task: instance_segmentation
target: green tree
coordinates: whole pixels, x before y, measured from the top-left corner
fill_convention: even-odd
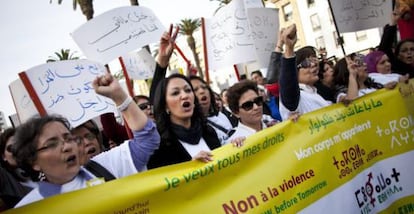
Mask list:
[[[73,0],[73,9],[76,10],[77,6],[78,5],[79,5],[83,14],[86,17],[87,21],[93,18],[94,11],[93,6],[93,0]],[[61,4],[63,0],[58,0],[58,4]],[[52,0],[50,0],[50,3],[52,3]]]
[[[49,59],[46,61],[47,63],[51,62],[67,60],[76,60],[80,58],[76,56],[74,56],[75,52],[73,52],[71,53],[70,49],[61,49],[60,52],[54,52],[55,56],[49,56]]]
[[[199,56],[196,50],[196,43],[193,34],[201,25],[201,23],[200,19],[191,19],[187,18],[189,19],[183,19],[182,18],[181,23],[178,24],[180,28],[179,33],[187,36],[187,41],[188,45],[192,51],[196,66],[200,77],[204,79],[204,76],[200,65],[200,61]]]

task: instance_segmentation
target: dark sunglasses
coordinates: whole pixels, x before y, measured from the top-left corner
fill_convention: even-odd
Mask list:
[[[147,109],[151,107],[151,104],[149,102],[143,103],[142,103],[137,106],[142,110],[143,110]]]
[[[13,144],[11,144],[7,146],[6,149],[7,152],[12,153],[13,150],[12,145]]]
[[[353,60],[355,64],[359,67],[363,66],[365,64],[364,60],[365,56],[361,54],[357,54],[354,56],[354,60]]]
[[[312,67],[312,66],[317,64],[318,62],[318,60],[317,59],[307,58],[301,62],[297,65],[297,69],[304,68],[304,69]]]
[[[263,98],[262,96],[258,96],[260,97],[256,97],[254,100],[250,101],[248,101],[244,102],[241,106],[238,106],[246,111],[250,111],[249,110],[253,109],[255,103],[258,106],[262,106],[263,104]]]

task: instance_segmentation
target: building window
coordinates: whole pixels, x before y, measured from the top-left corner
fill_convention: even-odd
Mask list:
[[[309,8],[315,5],[315,0],[307,0],[307,2],[308,8]]]
[[[326,47],[325,42],[323,36],[319,36],[321,37],[316,38],[316,45],[317,49],[324,49]]]
[[[320,23],[319,16],[316,14],[315,14],[310,17],[310,18],[312,26],[312,28],[314,31],[319,30],[321,29],[321,25]]]
[[[367,35],[366,31],[358,31],[356,32],[355,33],[357,42],[358,41],[366,40],[367,39]]]
[[[289,2],[288,4],[284,5],[282,8],[284,16],[284,19],[286,22],[292,20],[293,18],[293,11],[292,6]]]

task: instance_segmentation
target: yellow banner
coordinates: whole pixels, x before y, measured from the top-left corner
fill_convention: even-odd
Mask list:
[[[228,145],[213,151],[214,161],[206,164],[194,161],[156,169],[85,189],[48,198],[39,202],[9,211],[9,213],[109,213],[117,214],[143,213],[227,213],[231,214],[248,213],[326,213],[327,211],[337,213],[391,213],[412,210],[414,206],[414,171],[412,165],[414,159],[414,79],[408,84],[403,84],[392,90],[383,89],[356,100],[348,106],[337,104],[302,116],[297,123],[286,121],[247,138],[244,147],[238,148]]]

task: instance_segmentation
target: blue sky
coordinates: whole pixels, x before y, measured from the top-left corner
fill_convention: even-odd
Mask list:
[[[15,113],[13,102],[9,90],[8,85],[13,81],[18,79],[18,73],[43,63],[56,52],[63,48],[75,51],[77,56],[82,56],[82,53],[76,44],[71,38],[70,33],[87,21],[78,7],[75,12],[72,8],[72,0],[67,0],[63,1],[62,5],[58,5],[56,0],[49,4],[49,0],[36,1],[30,0],[2,0],[0,10],[0,25],[2,29],[0,36],[0,60],[2,67],[0,82],[0,110],[7,116]],[[167,26],[171,23],[176,23],[185,18],[207,17],[211,17],[218,4],[209,0],[139,0],[140,5],[152,9],[164,25]],[[129,0],[111,0],[109,1],[94,1],[95,16],[116,7],[125,6],[129,5]]]

